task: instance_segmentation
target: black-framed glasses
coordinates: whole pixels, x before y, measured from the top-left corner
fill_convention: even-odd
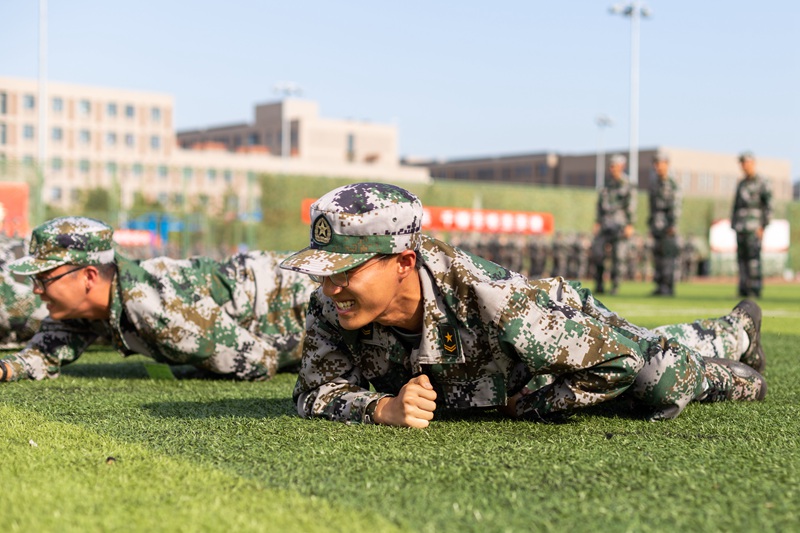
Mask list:
[[[362,265],[345,271],[333,274],[329,276],[323,276],[308,274],[312,281],[321,284],[327,278],[334,285],[338,287],[344,288],[349,286],[348,272],[361,271],[366,269],[380,262],[380,259],[385,256],[378,256],[376,260],[371,263]]]
[[[58,275],[51,277],[42,279],[32,275],[32,281],[34,288],[44,292],[48,285],[69,274],[73,273],[86,267],[85,264],[84,266],[80,266]]]

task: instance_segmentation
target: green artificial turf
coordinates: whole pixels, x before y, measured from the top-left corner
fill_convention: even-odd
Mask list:
[[[295,375],[283,373],[269,383],[149,379],[140,356],[122,359],[115,353],[93,349],[55,380],[0,385],[0,487],[3,503],[0,519],[4,531],[709,531],[790,531],[800,529],[800,390],[800,285],[768,285],[762,300],[769,394],[762,403],[692,404],[677,420],[653,423],[630,417],[614,404],[588,409],[559,424],[513,422],[488,412],[465,415],[441,413],[427,430],[341,424],[297,418],[290,397]],[[727,313],[737,302],[732,284],[681,284],[676,299],[649,298],[650,284],[627,283],[619,295],[602,299],[608,306],[639,324],[650,326]]]

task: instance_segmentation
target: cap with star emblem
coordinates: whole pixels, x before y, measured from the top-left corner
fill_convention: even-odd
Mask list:
[[[421,201],[411,192],[391,184],[366,182],[346,185],[329,192],[311,205],[310,212],[311,225],[310,246],[294,254],[281,263],[282,268],[319,276],[328,276],[351,269],[377,255],[399,253],[407,249],[415,250],[419,245],[423,213]]]

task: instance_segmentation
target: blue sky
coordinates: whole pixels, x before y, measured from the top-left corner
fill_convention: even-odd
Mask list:
[[[309,1],[168,1],[48,0],[49,78],[56,81],[163,92],[175,96],[177,128],[182,129],[252,120],[253,104],[277,99],[272,87],[279,81],[291,81],[303,88],[304,97],[319,101],[322,116],[397,123],[401,155],[444,158],[494,155],[547,150],[571,153],[595,151],[598,141],[597,114],[608,114],[615,122],[602,136],[608,149],[627,149],[629,109],[630,21],[608,12],[612,0],[512,1]],[[794,179],[800,178],[800,3],[795,0],[730,1],[654,0],[644,2],[653,15],[641,23],[640,147],[660,145],[733,153],[749,148],[761,156],[791,159]],[[0,76],[37,77],[37,0],[3,0],[0,4]]]

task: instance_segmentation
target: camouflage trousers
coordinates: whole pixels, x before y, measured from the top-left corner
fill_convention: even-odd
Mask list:
[[[739,273],[739,282],[738,289],[740,296],[747,296],[752,295],[760,297],[762,287],[761,240],[754,232],[737,232],[737,258]]]
[[[645,362],[632,384],[623,394],[635,407],[646,409],[650,420],[660,420],[673,418],[679,415],[692,400],[703,400],[712,388],[730,388],[735,380],[727,368],[706,360],[713,357],[738,360],[749,346],[748,328],[753,328],[752,319],[736,311],[718,318],[704,319],[689,323],[662,326],[651,330],[632,324],[609,310],[586,289],[581,288],[577,291],[581,296],[581,311],[611,326],[617,331],[638,344]],[[539,376],[529,387],[540,387],[546,384],[549,378]]]
[[[672,289],[674,285],[675,275],[675,270],[678,254],[677,238],[673,235],[654,235],[653,250],[654,276],[653,281],[659,287]]]
[[[621,271],[624,261],[624,255],[626,250],[625,241],[621,230],[617,231],[602,231],[597,234],[592,243],[591,253],[593,262],[595,267],[595,281],[597,290],[602,290],[605,271],[605,263],[609,257],[611,261],[610,279],[613,287],[617,287],[619,283],[621,275]]]

